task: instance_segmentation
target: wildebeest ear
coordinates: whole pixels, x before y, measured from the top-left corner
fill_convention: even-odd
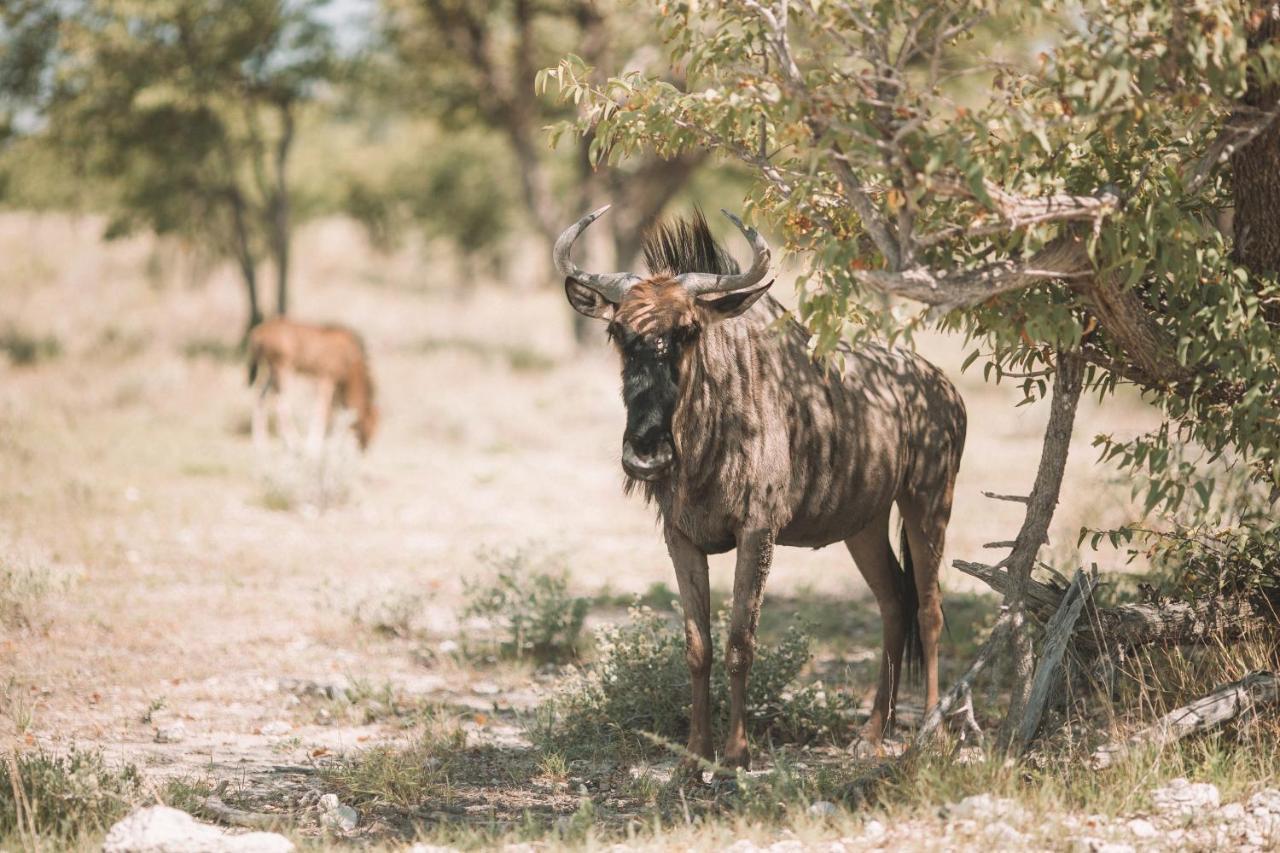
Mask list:
[[[750,308],[773,284],[772,280],[764,284],[753,288],[710,297],[698,297],[698,301],[701,306],[710,316],[713,321],[728,319],[738,316]]]
[[[615,306],[596,291],[582,284],[571,277],[566,277],[565,282],[566,295],[571,306],[581,314],[598,319],[611,320]]]

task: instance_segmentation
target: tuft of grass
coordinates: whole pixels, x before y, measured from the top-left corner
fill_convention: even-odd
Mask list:
[[[386,597],[368,600],[357,605],[353,614],[354,622],[382,637],[402,639],[413,639],[421,634],[421,619],[428,596],[420,593],[400,592]]]
[[[185,342],[182,347],[182,355],[189,360],[206,359],[221,363],[233,364],[242,361],[245,357],[243,349],[236,343],[217,338],[197,337]]]
[[[524,345],[495,343],[464,338],[426,338],[417,346],[418,351],[429,354],[448,351],[465,353],[485,361],[502,361],[513,371],[521,373],[541,373],[549,371],[556,366],[556,360],[542,352]]]
[[[65,755],[54,755],[41,751],[5,755],[3,759],[7,784],[0,784],[0,847],[8,839],[16,838],[26,847],[35,847],[39,838],[55,839],[59,842],[71,842],[88,834],[102,831],[121,818],[143,798],[142,776],[134,765],[126,764],[116,768],[108,764],[100,751],[83,751],[73,748]]]
[[[319,453],[309,453],[303,448],[292,450],[283,448],[267,462],[260,474],[261,488],[260,502],[263,507],[275,511],[287,512],[296,510],[322,512],[345,505],[352,499],[359,471],[359,451],[349,428],[350,413],[342,412],[337,415],[332,429]]]
[[[545,749],[555,749],[575,758],[613,752],[628,760],[651,750],[652,738],[679,742],[688,734],[691,694],[683,633],[667,618],[645,607],[632,608],[628,623],[602,628],[596,637],[597,658],[557,694],[538,708],[532,734]],[[828,695],[820,683],[801,686],[796,682],[811,658],[811,640],[802,628],[791,626],[775,644],[758,650],[748,685],[748,710],[755,738],[769,737],[776,742],[805,742],[819,739],[840,740],[850,725],[853,710],[851,698]],[[717,739],[727,730],[728,684],[723,663],[717,655],[712,672],[713,725]],[[727,620],[722,613],[715,628],[722,638],[727,634]]]
[[[499,631],[497,642],[498,651],[507,656],[518,658],[528,657],[540,662],[574,659],[579,655],[582,630],[590,604],[588,599],[571,595],[568,591],[567,573],[563,568],[554,573],[533,568],[527,555],[519,551],[506,555],[494,553],[482,555],[482,559],[495,569],[495,574],[489,581],[466,584],[467,602],[462,611],[463,618],[477,618],[488,621]]]
[[[324,772],[324,779],[344,800],[358,807],[376,808],[387,806],[402,809],[414,809],[429,799],[448,798],[450,776],[457,772],[460,762],[465,761],[466,734],[457,719],[440,712],[425,716],[422,726],[408,744],[384,744],[354,753]]]
[[[31,628],[38,620],[43,602],[52,594],[65,589],[70,579],[34,558],[11,554],[0,557],[0,628]]]
[[[56,359],[63,354],[63,347],[60,339],[53,335],[37,335],[14,325],[9,325],[0,331],[0,349],[14,366],[31,366]]]

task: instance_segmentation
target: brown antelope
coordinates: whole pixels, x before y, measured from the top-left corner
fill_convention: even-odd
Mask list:
[[[378,410],[374,402],[374,388],[367,355],[361,338],[350,329],[336,325],[314,326],[276,317],[253,328],[249,341],[249,383],[257,388],[252,423],[253,440],[260,447],[265,446],[268,426],[267,397],[274,397],[277,429],[286,443],[292,446],[297,442],[296,430],[283,396],[283,390],[297,374],[313,379],[317,388],[316,404],[307,441],[313,450],[319,449],[330,426],[335,403],[355,411],[354,431],[361,449],[366,449],[378,422]]]
[[[913,353],[872,344],[842,348],[844,372],[816,365],[806,350],[808,335],[766,291],[771,285],[769,246],[757,232],[726,212],[754,248],[753,264],[744,274],[715,242],[702,215],[654,229],[643,246],[649,274],[584,272],[569,259],[574,241],[608,206],[582,217],[560,235],[553,259],[565,282],[569,302],[578,312],[607,322],[609,336],[621,355],[626,424],[620,457],[630,491],[638,486],[658,509],[681,595],[693,692],[689,754],[712,759],[709,698],[712,646],[707,555],[737,549],[726,663],[730,681],[730,724],[722,760],[727,766],[750,766],[744,702],[760,608],[775,544],[818,548],[843,540],[877,601],[883,624],[883,651],[877,692],[863,736],[877,745],[892,721],[905,645],[910,635],[913,658],[923,664],[928,708],[938,703],[938,645],[942,622],[939,567],[966,430],[966,410],[954,387],[937,369]],[[898,565],[889,541],[890,508],[896,501],[903,521],[903,566]]]

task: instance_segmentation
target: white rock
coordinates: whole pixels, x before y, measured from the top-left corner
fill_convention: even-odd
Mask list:
[[[472,684],[472,692],[478,695],[497,695],[500,691],[499,686],[492,682],[483,681]]]
[[[1222,806],[1218,811],[1218,815],[1221,820],[1232,822],[1243,820],[1247,814],[1244,806],[1238,803],[1230,803]]]
[[[275,833],[257,832],[234,834],[215,826],[198,822],[187,813],[165,806],[152,806],[135,811],[114,825],[107,834],[102,849],[103,853],[284,853],[295,850],[293,843],[283,836]]]
[[[340,803],[336,794],[329,793],[322,796],[318,804],[321,811],[321,823],[327,828],[345,832],[349,832],[357,826],[359,818],[358,812],[350,806]]]
[[[154,741],[157,743],[178,743],[185,739],[187,733],[183,721],[175,721],[175,722],[157,727],[154,734]]]
[[[873,819],[864,823],[862,835],[864,839],[870,841],[875,841],[883,838],[887,833],[885,826],[878,820]]]
[[[1159,830],[1148,820],[1140,818],[1129,820],[1127,826],[1130,833],[1139,838],[1146,839],[1153,838],[1159,835]]]
[[[1184,778],[1177,778],[1166,786],[1157,789],[1152,792],[1152,800],[1157,810],[1165,814],[1184,816],[1190,816],[1205,810],[1218,808],[1220,800],[1220,794],[1216,786],[1208,783],[1192,783]]]
[[[414,844],[408,849],[407,853],[459,853],[457,848],[434,845],[419,842]]]
[[[1011,849],[1021,847],[1025,839],[1023,834],[1008,824],[1002,821],[994,821],[982,828],[982,836],[998,849]]]
[[[1073,840],[1071,848],[1074,853],[1135,853],[1135,849],[1132,845],[1105,841],[1094,837],[1081,837]]]
[[[949,816],[956,819],[968,819],[980,821],[987,821],[995,818],[1018,819],[1023,816],[1024,810],[1019,804],[1012,800],[995,797],[986,793],[966,797],[958,803],[949,805],[946,810]]]
[[[438,652],[442,654],[452,654],[458,652],[461,647],[457,641],[451,639],[447,639],[440,642],[437,646]]]
[[[1280,790],[1274,789],[1265,789],[1252,795],[1248,802],[1247,807],[1250,813],[1256,815],[1268,814],[1280,816]]]
[[[835,804],[828,801],[816,801],[810,805],[807,811],[811,815],[821,817],[828,817],[836,814],[838,810]]]
[[[272,736],[280,736],[288,734],[292,730],[292,726],[287,722],[280,720],[276,720],[263,725],[260,729],[261,735]]]

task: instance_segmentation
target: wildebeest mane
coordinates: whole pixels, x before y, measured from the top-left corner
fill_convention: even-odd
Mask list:
[[[642,248],[646,265],[651,275],[677,276],[689,272],[724,274],[738,274],[740,270],[738,265],[715,240],[701,209],[697,208],[690,219],[679,218],[658,223],[645,234]]]

